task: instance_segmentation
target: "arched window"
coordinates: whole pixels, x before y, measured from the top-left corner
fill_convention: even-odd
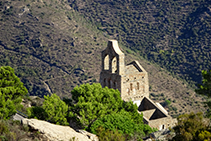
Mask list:
[[[117,69],[117,60],[115,56],[112,60],[112,73],[116,73]]]
[[[106,55],[104,59],[104,70],[109,70],[109,55]]]

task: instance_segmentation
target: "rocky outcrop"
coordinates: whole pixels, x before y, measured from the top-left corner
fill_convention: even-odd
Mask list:
[[[40,132],[41,133],[51,141],[59,141],[63,140],[64,141],[68,141],[72,139],[72,140],[79,141],[98,141],[98,137],[96,135],[89,133],[85,131],[84,132],[83,134],[77,132],[73,129],[68,126],[64,126],[52,124],[48,122],[35,119],[28,119],[24,118],[23,120],[22,118],[22,123],[25,124],[26,124],[31,128]],[[81,129],[80,132],[82,132]]]
[[[166,130],[162,130],[155,132],[151,133],[146,139],[143,140],[146,141],[152,141],[156,140],[157,141],[157,140],[166,141],[171,140],[175,135],[175,133],[167,129]]]

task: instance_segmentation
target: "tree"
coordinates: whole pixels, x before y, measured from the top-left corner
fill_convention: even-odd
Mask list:
[[[136,132],[137,132],[143,135],[152,131],[153,131],[148,125],[144,125],[143,120],[143,115],[138,113],[138,107],[132,101],[128,102],[125,102],[121,99],[119,90],[109,89],[108,87],[102,88],[99,83],[93,83],[92,85],[88,84],[84,84],[79,87],[77,85],[72,91],[72,98],[75,103],[71,107],[70,117],[73,118],[80,123],[82,127],[96,134],[98,128],[101,127],[106,130],[113,131],[114,133],[117,129],[119,133],[123,134],[127,134],[131,136]]]
[[[4,94],[5,94],[6,101],[8,99],[14,100],[27,94],[28,92],[26,88],[25,88],[23,84],[17,76],[15,75],[14,70],[14,69],[8,66],[2,66],[4,67],[0,67],[0,92]]]
[[[48,118],[48,116],[44,109],[40,106],[32,106],[32,107],[27,109],[27,113],[29,118],[33,118],[37,119],[44,120],[47,118]]]
[[[0,67],[0,118],[7,119],[9,119],[11,116],[12,115],[16,113],[16,109],[19,109],[22,105],[20,104],[22,100],[22,97],[28,93],[27,89],[25,88],[23,84],[17,76],[15,75],[14,70],[14,69],[8,66],[2,66],[4,67]]]
[[[109,130],[115,132],[117,129],[119,133],[129,135],[129,137],[132,137],[136,132],[139,136],[139,138],[143,137],[147,134],[152,132],[155,131],[150,128],[149,125],[148,125],[141,123],[136,123],[136,121],[134,121],[132,115],[128,112],[124,111],[126,110],[121,110],[120,112],[107,115],[103,116],[103,117],[98,119],[91,125],[90,129],[92,133],[97,134],[98,130],[99,127],[103,127],[104,129]],[[142,119],[143,121],[143,118]]]
[[[76,120],[80,123],[82,127],[87,127],[91,125],[94,121],[108,114],[114,113],[119,111],[122,107],[123,101],[121,100],[119,91],[117,90],[106,88],[108,87],[102,88],[99,83],[93,83],[92,85],[88,84],[83,84],[79,87],[77,86],[71,91],[72,95],[72,99],[73,99],[75,103],[71,108],[70,117],[75,119]]]
[[[49,121],[56,124],[64,125],[68,125],[67,119],[66,119],[68,108],[69,107],[65,104],[66,103],[62,101],[56,94],[52,94],[51,96],[44,96],[45,101],[43,102],[43,106],[41,107],[45,110],[43,111],[48,115],[45,118],[45,120]]]
[[[208,71],[202,70],[202,78],[203,76],[202,84],[198,84],[198,89],[195,90],[195,92],[201,95],[207,96],[208,97],[207,102],[204,103],[209,107],[209,110],[207,111],[207,115],[210,119],[211,117],[211,109],[210,111],[211,107],[211,99],[210,101],[211,95],[211,70]]]
[[[203,114],[201,113],[193,114],[195,113],[192,113],[188,114],[181,115],[177,118],[178,122],[177,125],[173,128],[176,134],[176,135],[173,139],[173,140],[178,141],[199,141],[210,140],[211,138],[211,133],[207,130],[209,130],[209,126],[208,121],[206,122],[207,121],[203,118]]]
[[[0,118],[3,118],[5,121],[5,119],[9,119],[12,115],[16,113],[16,108],[14,102],[9,99],[6,100],[5,98],[5,94],[2,94],[0,91]]]

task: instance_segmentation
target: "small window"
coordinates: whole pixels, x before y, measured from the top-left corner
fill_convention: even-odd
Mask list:
[[[130,83],[130,89],[132,92],[133,87],[132,83]]]
[[[139,90],[139,82],[137,82],[137,90]]]
[[[165,129],[165,127],[166,126],[162,125],[162,129]]]

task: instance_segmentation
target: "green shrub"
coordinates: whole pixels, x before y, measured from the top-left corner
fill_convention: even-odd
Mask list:
[[[171,101],[169,100],[165,100],[164,105],[165,106],[169,106],[171,103]]]
[[[3,133],[8,133],[9,131],[8,127],[5,122],[6,121],[1,120],[0,123],[0,135],[5,134]]]
[[[176,126],[173,128],[176,134],[176,136],[172,139],[175,141],[179,141],[177,140],[184,141],[200,141],[211,140],[211,134],[209,131],[209,126],[206,121],[203,117],[203,114],[201,113],[193,114],[195,113],[189,113],[191,114],[187,114],[181,115],[177,118],[178,122]]]
[[[47,116],[47,114],[43,108],[38,106],[35,106],[31,107],[28,111],[29,118],[34,118],[42,120],[46,120],[45,119]]]
[[[108,129],[106,131],[106,129],[102,127],[98,127],[100,128],[97,128],[97,135],[99,139],[99,141],[125,141],[126,139],[126,137],[122,134],[117,131],[119,130],[112,131]]]
[[[55,94],[54,94],[50,96],[44,96],[45,102],[44,100],[42,108],[44,109],[44,110],[41,116],[45,116],[46,113],[47,117],[46,115],[45,120],[49,121],[56,124],[65,125],[69,125],[69,123],[68,123],[66,118],[68,113],[67,114],[68,110],[68,107],[65,102],[60,99],[60,97]]]
[[[117,130],[118,130],[118,132],[122,134],[127,135],[130,137],[134,136],[136,132],[136,135],[139,135],[139,138],[144,137],[145,135],[150,133],[154,131],[152,128],[145,124],[141,123],[136,123],[133,119],[132,115],[130,113],[123,110],[121,112],[108,115],[105,116],[97,120],[91,125],[90,129],[92,133],[96,134],[99,127],[103,127],[106,131],[107,129],[114,132]]]
[[[123,111],[120,113],[116,113],[108,115],[105,116],[97,120],[92,124],[90,128],[92,133],[95,133],[96,135],[97,129],[100,125],[101,126],[106,129],[108,129],[112,131],[115,131],[117,129],[119,133],[131,135],[136,131],[140,130],[143,131],[143,124],[140,125],[135,123],[134,122],[131,117],[127,112]]]

